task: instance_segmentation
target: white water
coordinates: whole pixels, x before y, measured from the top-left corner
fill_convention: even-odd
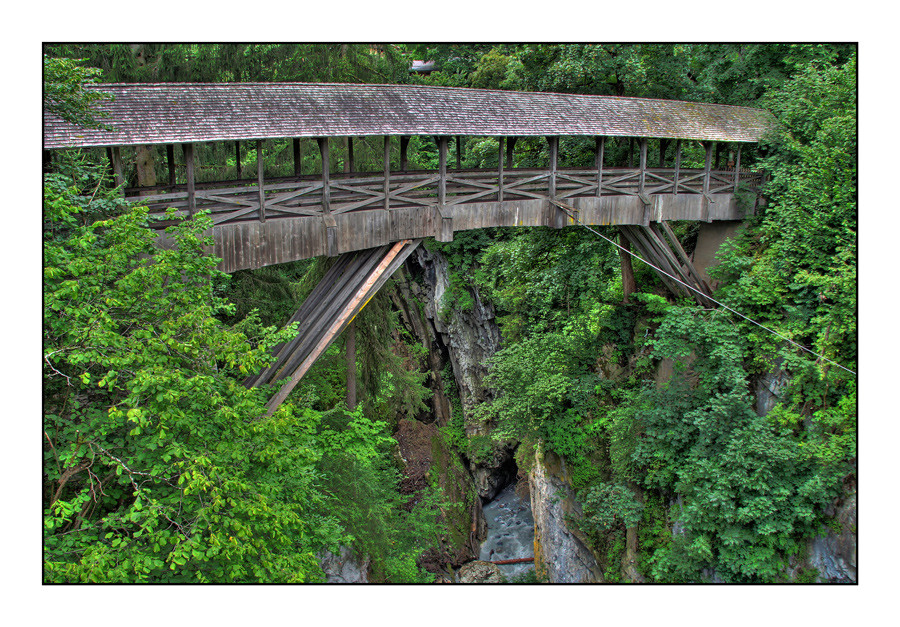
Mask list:
[[[534,523],[529,500],[518,497],[515,492],[515,484],[511,484],[502,490],[493,501],[484,506],[483,510],[487,525],[487,536],[481,547],[479,559],[485,561],[493,561],[533,557],[534,553]],[[510,580],[534,568],[532,563],[527,562],[518,564],[498,565],[505,577]]]

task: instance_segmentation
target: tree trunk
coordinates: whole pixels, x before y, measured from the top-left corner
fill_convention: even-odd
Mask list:
[[[156,186],[157,180],[155,170],[154,160],[155,147],[143,145],[136,146],[136,159],[137,185],[140,187],[151,187]],[[152,192],[141,193],[145,195]]]
[[[631,259],[631,255],[624,251],[630,251],[630,246],[629,242],[621,232],[619,235],[619,245],[626,250],[618,249],[620,260],[622,276],[624,303],[630,303],[629,294],[636,292],[636,286]]]

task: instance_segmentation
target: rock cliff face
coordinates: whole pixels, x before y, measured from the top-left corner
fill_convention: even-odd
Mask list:
[[[444,298],[450,286],[447,260],[438,252],[431,252],[420,246],[406,266],[416,266],[414,274],[421,278],[421,282],[414,281],[409,283],[410,291],[424,307],[424,314],[431,326],[434,338],[445,350],[450,361],[464,411],[469,416],[476,405],[490,398],[490,392],[482,382],[487,372],[487,360],[499,349],[501,340],[499,329],[496,324],[494,310],[491,302],[484,302],[474,286],[469,290],[475,305],[469,310],[461,310],[445,306]]]
[[[855,491],[848,495],[840,506],[834,509],[834,518],[840,531],[831,530],[827,535],[814,537],[808,545],[809,563],[819,573],[818,581],[834,583],[855,583],[857,578],[857,498]]]
[[[406,275],[397,276],[398,296],[395,302],[404,314],[404,320],[411,331],[428,351],[427,366],[432,373],[433,405],[437,424],[443,426],[450,418],[452,403],[444,388],[451,382],[457,390],[466,436],[487,436],[482,426],[472,419],[475,407],[493,396],[484,383],[489,358],[500,348],[501,339],[492,304],[483,300],[474,286],[467,286],[473,306],[464,310],[448,306],[444,298],[451,286],[447,260],[438,251],[429,251],[421,247],[406,262]],[[514,452],[516,442],[496,444],[490,452],[474,460],[466,460],[478,493],[483,502],[493,499],[502,488],[515,478]],[[444,381],[447,362],[451,367],[453,382]]]
[[[318,556],[320,565],[325,573],[327,583],[368,583],[368,576],[369,558],[362,559],[356,556],[349,547],[341,546],[338,556],[326,550]]]
[[[543,454],[537,449],[534,466],[529,474],[532,512],[535,522],[535,564],[536,574],[552,583],[576,583],[603,582],[603,576],[597,561],[585,544],[566,524],[566,515],[580,515],[580,510],[574,498],[574,493],[567,479],[564,461],[551,453]]]
[[[464,506],[464,510],[446,511],[452,546],[444,546],[442,557],[435,556],[435,560],[457,565],[477,556],[479,545],[485,534],[485,523],[481,506],[515,477],[514,445],[497,445],[476,460],[467,459],[448,447],[438,429],[446,426],[456,412],[463,414],[455,417],[465,425],[466,435],[478,435],[481,431],[471,418],[475,405],[491,397],[483,382],[489,357],[500,347],[500,335],[490,303],[483,302],[474,287],[470,291],[474,305],[466,311],[447,306],[443,299],[450,285],[447,260],[439,253],[420,248],[407,261],[403,271],[394,276],[395,289],[391,296],[405,327],[425,351],[422,366],[431,374],[428,384],[433,392],[431,416],[419,417],[424,422],[433,422],[428,430],[412,424],[401,424],[397,435],[407,467],[407,478],[418,485],[426,480],[439,483],[449,499]],[[421,445],[405,448],[404,444],[419,441]],[[430,442],[432,447],[428,451],[422,442]],[[432,468],[427,478],[423,469]]]

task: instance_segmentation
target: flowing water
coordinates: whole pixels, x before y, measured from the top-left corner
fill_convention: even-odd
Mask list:
[[[483,507],[484,514],[487,524],[487,536],[481,547],[479,560],[494,561],[532,557],[534,553],[534,523],[529,499],[522,499],[516,493],[514,483],[501,490],[495,499]],[[533,563],[528,562],[518,564],[498,565],[504,576],[510,580],[533,569]]]

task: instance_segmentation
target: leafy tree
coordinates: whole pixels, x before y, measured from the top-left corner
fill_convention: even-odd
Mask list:
[[[95,90],[84,90],[83,85],[98,82],[100,73],[96,68],[86,68],[79,66],[76,60],[50,57],[45,54],[43,58],[43,65],[45,86],[43,94],[43,104],[45,111],[66,121],[87,128],[101,128],[103,123],[97,119],[102,115],[96,110],[96,103],[109,97]]]

